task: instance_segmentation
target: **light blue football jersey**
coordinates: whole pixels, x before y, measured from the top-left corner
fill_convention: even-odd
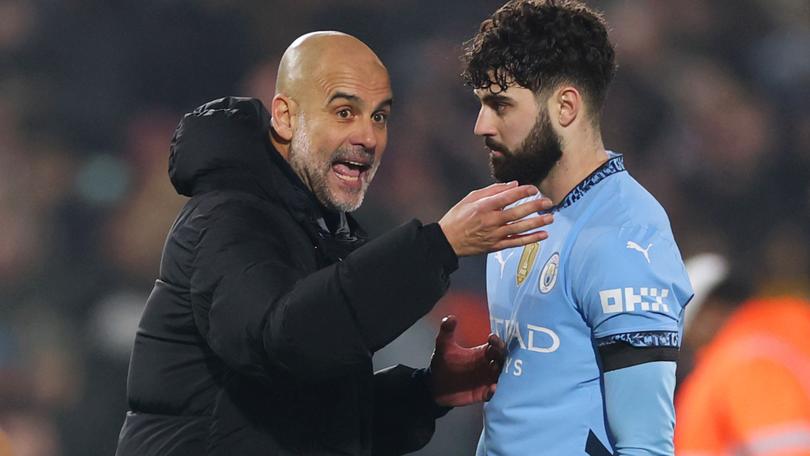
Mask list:
[[[554,223],[544,228],[549,234],[549,238],[539,243],[492,253],[487,259],[487,291],[492,330],[507,342],[508,356],[494,396],[484,407],[485,423],[477,451],[478,456],[511,456],[538,455],[571,456],[603,454],[613,450],[605,416],[600,362],[596,348],[602,341],[619,340],[637,346],[660,343],[678,346],[682,329],[683,310],[693,293],[665,211],[655,199],[625,171],[622,155],[609,152],[609,160],[577,186],[554,209]]]

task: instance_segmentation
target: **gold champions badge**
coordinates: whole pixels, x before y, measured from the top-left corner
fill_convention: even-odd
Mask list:
[[[540,249],[540,242],[526,245],[523,250],[517,269],[516,278],[517,285],[519,286],[523,283],[530,273],[535,262],[535,260]]]

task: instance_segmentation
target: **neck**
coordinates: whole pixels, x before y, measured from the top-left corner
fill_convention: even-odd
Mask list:
[[[572,189],[608,160],[608,155],[598,133],[595,138],[589,138],[583,141],[571,140],[563,141],[563,153],[561,159],[552,169],[544,180],[539,183],[538,187],[541,193],[552,201],[554,205],[558,205]]]

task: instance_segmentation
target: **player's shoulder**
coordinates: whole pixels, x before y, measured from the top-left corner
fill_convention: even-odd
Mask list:
[[[572,250],[572,256],[583,255],[590,261],[599,257],[614,258],[616,254],[637,246],[642,249],[653,243],[677,251],[668,216],[665,210],[652,194],[627,173],[620,173],[609,181],[602,201],[584,224],[578,234]]]
[[[609,187],[607,192],[606,199],[594,212],[589,225],[597,229],[614,229],[629,225],[639,225],[652,226],[668,230],[670,226],[668,215],[663,207],[653,195],[628,173],[624,172],[617,175],[608,182]]]

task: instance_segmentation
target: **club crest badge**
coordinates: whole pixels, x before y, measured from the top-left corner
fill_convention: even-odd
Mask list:
[[[545,294],[552,290],[556,283],[558,274],[560,256],[556,251],[546,262],[541,272],[538,285],[540,292]]]
[[[540,242],[536,242],[525,246],[519,261],[516,274],[516,280],[517,286],[520,286],[526,279],[530,273],[535,262],[538,253],[540,249]]]

